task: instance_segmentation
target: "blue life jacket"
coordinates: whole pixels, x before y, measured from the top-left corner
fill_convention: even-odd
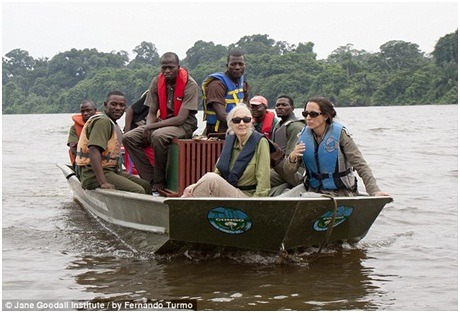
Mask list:
[[[233,148],[237,136],[228,134],[225,140],[219,160],[217,162],[216,167],[219,171],[222,177],[228,181],[232,185],[242,190],[255,189],[257,186],[237,186],[238,182],[254,155],[258,142],[265,136],[255,131],[253,132],[242,149],[235,162],[232,169],[230,171],[230,166]]]
[[[217,131],[219,126],[219,122],[217,118],[215,110],[212,108],[208,108],[207,103],[206,92],[205,90],[209,83],[215,79],[220,80],[226,87],[227,93],[225,99],[226,104],[225,111],[228,113],[234,108],[236,104],[243,101],[244,97],[243,85],[244,83],[244,77],[242,76],[239,78],[238,83],[234,83],[225,73],[213,73],[206,77],[203,82],[201,87],[202,89],[203,104],[204,114],[203,119],[207,121],[207,124],[216,125],[215,130]]]
[[[335,122],[328,127],[323,139],[318,145],[315,140],[313,132],[309,127],[305,127],[300,134],[299,140],[305,143],[306,150],[303,155],[303,161],[307,170],[306,173],[308,181],[308,185],[314,189],[335,190],[343,188],[355,191],[357,187],[353,169],[347,160],[340,147],[339,142],[342,130],[345,127]]]

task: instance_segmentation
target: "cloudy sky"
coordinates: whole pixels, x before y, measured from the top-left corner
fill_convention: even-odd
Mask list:
[[[95,48],[102,52],[126,50],[132,56],[132,50],[143,41],[152,42],[156,47],[160,55],[168,51],[176,52],[182,60],[186,55],[186,51],[198,40],[225,45],[235,43],[243,36],[258,34],[268,34],[269,38],[294,44],[312,41],[319,60],[325,58],[335,49],[351,42],[355,48],[377,53],[381,45],[391,40],[401,40],[417,44],[423,52],[430,53],[441,36],[454,32],[458,27],[458,1],[436,2],[351,2],[339,1],[322,3],[305,1],[291,2],[218,2],[123,2],[23,2],[2,0],[2,56],[16,48],[26,50],[33,58],[50,57],[71,49]]]

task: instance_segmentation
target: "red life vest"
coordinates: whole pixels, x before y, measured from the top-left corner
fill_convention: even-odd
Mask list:
[[[270,111],[266,111],[266,114],[263,121],[261,129],[261,133],[269,139],[271,138],[273,124],[274,118],[275,120],[275,115],[274,113]]]
[[[181,107],[184,96],[185,87],[188,79],[188,71],[180,67],[176,78],[174,94],[174,115],[177,116]],[[160,115],[160,119],[166,119],[168,114],[167,103],[167,91],[166,80],[163,74],[161,72],[158,79],[157,87]]]
[[[128,153],[124,148],[122,145],[122,153],[124,153],[124,165],[127,173],[130,174],[134,175],[138,175],[138,172],[131,158]],[[154,167],[154,155],[153,148],[150,146],[143,148],[145,154],[149,160],[150,164]]]

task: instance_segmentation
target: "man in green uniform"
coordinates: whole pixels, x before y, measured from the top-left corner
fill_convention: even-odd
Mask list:
[[[80,176],[81,184],[84,189],[94,189],[98,188],[107,189],[116,189],[139,193],[151,194],[151,190],[150,183],[138,177],[127,174],[121,170],[121,155],[120,153],[122,134],[120,129],[116,122],[124,113],[126,105],[126,99],[123,93],[116,91],[112,91],[107,95],[107,99],[104,103],[105,110],[104,114],[95,115],[88,120],[83,128],[78,144],[76,162],[81,172]]]

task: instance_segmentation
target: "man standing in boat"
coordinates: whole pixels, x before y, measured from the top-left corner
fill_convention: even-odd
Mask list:
[[[232,50],[227,57],[226,72],[224,73],[220,72],[211,74],[205,78],[201,86],[203,95],[203,104],[204,114],[203,118],[206,122],[204,134],[208,135],[212,133],[225,133],[228,128],[226,119],[228,114],[236,104],[242,102],[248,104],[249,94],[249,86],[244,79],[245,61],[243,53],[237,50]]]
[[[145,125],[132,130],[124,134],[123,144],[133,160],[140,177],[150,182],[154,192],[165,188],[167,158],[169,146],[173,138],[186,139],[192,137],[193,133],[197,128],[196,114],[198,109],[199,93],[199,87],[195,80],[189,75],[188,71],[179,65],[179,58],[175,53],[167,52],[160,58],[161,68],[161,73],[152,80],[145,103],[150,108]],[[152,146],[154,153],[155,167],[152,166],[144,152],[144,148],[148,145]],[[156,115],[159,110],[159,116]]]
[[[71,126],[68,137],[67,144],[69,148],[69,157],[72,165],[75,170],[75,161],[77,149],[77,146],[80,136],[82,130],[84,125],[90,117],[96,114],[96,107],[93,101],[89,100],[83,100],[80,106],[80,114],[76,114],[72,116],[72,120],[74,121],[74,125]]]
[[[97,114],[88,119],[82,130],[80,138],[78,142],[76,162],[79,168],[82,187],[89,190],[98,188],[123,190],[131,192],[151,194],[150,183],[138,177],[127,174],[121,168],[121,142],[122,134],[121,130],[116,122],[124,113],[126,105],[126,97],[119,91],[112,91],[108,93],[107,98],[104,104],[105,109],[104,114]]]

